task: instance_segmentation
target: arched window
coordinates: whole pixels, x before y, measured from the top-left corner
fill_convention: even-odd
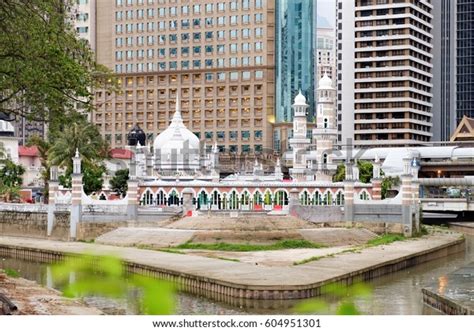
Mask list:
[[[366,191],[362,191],[359,196],[361,200],[366,201],[370,200],[370,196],[369,195]]]
[[[259,206],[261,206],[263,201],[262,200],[262,194],[258,191],[256,191],[253,196],[254,204],[254,205]]]
[[[324,118],[324,128],[327,129],[328,127],[328,119],[326,118]]]
[[[153,193],[151,191],[147,190],[143,195],[142,200],[142,205],[152,205],[153,203]]]
[[[229,199],[229,209],[234,210],[238,209],[239,207],[239,198],[236,192],[234,191],[230,194]]]
[[[308,192],[306,191],[304,191],[300,198],[300,201],[303,206],[306,206],[311,205],[311,198]]]
[[[322,205],[322,200],[321,193],[318,191],[317,190],[314,194],[314,205]]]
[[[284,206],[288,205],[288,194],[284,191],[277,191],[275,195],[275,206]]]
[[[325,152],[325,154],[323,154],[323,164],[327,164],[328,162],[328,156]]]
[[[220,206],[221,201],[221,197],[219,192],[218,191],[214,191],[211,196],[210,198],[210,202],[212,206]],[[220,210],[220,207],[219,208]]]
[[[245,206],[248,206],[250,202],[250,196],[248,192],[246,191],[244,191],[241,195],[241,204]]]
[[[203,206],[207,206],[208,202],[208,196],[206,192],[202,190],[198,197],[198,209],[202,208]]]
[[[265,194],[264,200],[264,204],[267,205],[271,205],[272,203],[272,196],[270,192],[268,190]]]
[[[177,192],[173,190],[169,195],[168,198],[168,205],[171,206],[177,206],[181,203],[180,202],[179,196]]]
[[[157,195],[157,204],[158,206],[162,206],[167,204],[167,200],[164,192],[162,191],[160,191]]]
[[[336,205],[343,205],[344,203],[344,195],[342,191],[339,191],[336,196]]]

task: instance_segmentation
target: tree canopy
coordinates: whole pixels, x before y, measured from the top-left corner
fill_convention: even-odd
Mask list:
[[[365,183],[370,183],[373,178],[373,165],[371,162],[360,160],[358,160],[357,164],[359,171],[359,178],[360,182]],[[385,199],[392,188],[400,185],[400,179],[397,177],[386,176],[381,170],[382,180],[382,199]],[[339,164],[336,172],[333,178],[333,182],[341,182],[345,180],[345,164]]]
[[[77,103],[81,104],[81,108],[87,110],[92,108],[92,87],[106,87],[111,81],[108,70],[96,63],[94,55],[86,41],[78,39],[72,26],[70,17],[73,0],[1,0],[0,5],[0,112],[8,115],[25,117],[31,120],[42,121],[49,121],[67,115],[69,111],[73,110]]]
[[[60,184],[66,187],[70,187],[73,164],[72,159],[75,155],[77,149],[82,157],[82,168],[85,193],[89,194],[93,192],[98,191],[102,188],[103,181],[102,177],[106,170],[103,164],[104,159],[108,158],[110,150],[110,146],[101,136],[96,126],[90,123],[84,118],[78,118],[77,121],[67,124],[60,130],[54,132],[54,137],[48,151],[48,164],[56,166],[65,169],[65,175],[60,178]]]
[[[116,172],[114,177],[110,180],[110,185],[112,190],[122,197],[125,196],[128,189],[128,184],[127,182],[129,178],[129,169],[121,169]]]
[[[15,164],[12,160],[5,160],[0,168],[0,178],[2,185],[13,187],[20,187],[23,183],[22,175],[25,173],[25,169],[20,165]]]

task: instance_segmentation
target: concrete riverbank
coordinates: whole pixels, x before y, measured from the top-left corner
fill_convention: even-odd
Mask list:
[[[453,315],[474,315],[474,303],[472,299],[474,291],[474,263],[472,263],[454,272],[438,278],[438,281],[431,286],[422,290],[424,303],[446,314]]]
[[[455,231],[469,235],[474,235],[474,222],[451,222],[447,225],[449,225],[449,228]]]
[[[462,251],[464,247],[464,240],[456,233],[437,233],[422,238],[393,243],[388,245],[367,248],[357,253],[347,252],[299,266],[272,267],[246,264],[195,256],[167,253],[133,248],[81,243],[9,237],[0,237],[0,256],[10,256],[15,258],[47,262],[58,260],[67,255],[74,255],[83,253],[112,254],[123,258],[129,269],[134,272],[168,280],[178,283],[183,290],[207,294],[211,293],[231,297],[253,299],[298,299],[316,296],[321,293],[321,287],[332,282],[350,283],[360,280],[366,281],[399,270]]]

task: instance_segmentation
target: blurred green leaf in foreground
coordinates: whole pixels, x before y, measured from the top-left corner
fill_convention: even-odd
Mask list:
[[[83,298],[87,296],[98,296],[117,299],[127,298],[134,293],[138,293],[138,311],[143,314],[156,315],[172,315],[175,311],[175,289],[170,283],[144,276],[127,273],[124,265],[121,259],[111,256],[105,256],[83,255],[85,256],[67,258],[64,262],[58,264],[53,267],[53,275],[60,283],[65,285],[62,289],[64,296],[72,298]],[[70,281],[71,274],[74,275],[74,281]]]
[[[371,297],[372,290],[369,285],[362,283],[358,283],[348,286],[334,283],[321,287],[321,293],[326,296],[324,299],[318,298],[306,300],[295,306],[294,311],[299,314],[325,314],[348,315],[360,315],[361,313],[355,303],[356,299]],[[329,298],[335,298],[338,303],[334,306],[329,303]]]

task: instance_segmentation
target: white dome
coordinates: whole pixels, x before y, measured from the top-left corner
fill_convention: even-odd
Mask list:
[[[182,171],[186,173],[191,173],[197,171],[200,166],[200,142],[197,136],[187,129],[183,122],[179,107],[179,100],[177,97],[176,104],[176,109],[171,122],[168,128],[156,137],[154,144],[154,169],[161,174],[169,174]]]
[[[318,89],[334,89],[333,86],[333,82],[331,78],[325,73],[323,77],[319,80]]]
[[[301,89],[296,97],[295,96],[294,102],[294,106],[307,106],[306,99],[304,95],[302,94]]]
[[[196,135],[186,128],[183,122],[180,111],[179,106],[179,100],[177,97],[176,106],[176,110],[174,114],[171,122],[168,128],[156,137],[154,141],[154,150],[160,150],[162,155],[172,151],[173,149],[177,151],[183,151],[187,143],[187,149],[196,151],[199,151],[200,147],[200,143],[199,139]]]

